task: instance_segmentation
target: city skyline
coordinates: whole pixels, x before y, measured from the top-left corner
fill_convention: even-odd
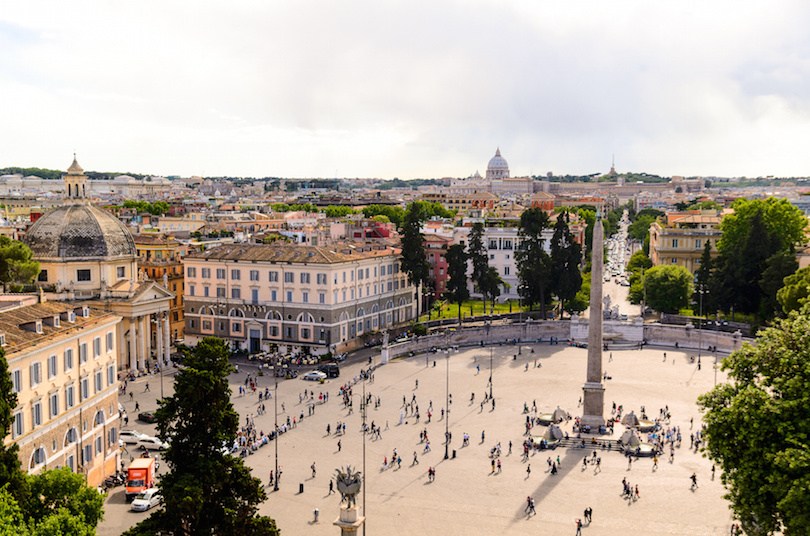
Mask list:
[[[573,6],[482,1],[444,2],[261,3],[224,4],[167,2],[145,11],[142,5],[44,2],[5,5],[0,15],[0,96],[6,104],[6,127],[0,134],[0,166],[36,166],[62,170],[75,149],[87,169],[169,175],[402,178],[461,177],[484,171],[488,160],[499,146],[514,176],[606,172],[615,153],[617,169],[686,176],[810,176],[810,162],[802,143],[810,132],[809,39],[804,30],[810,6],[788,1],[777,11],[764,1],[747,4],[720,2],[694,10],[687,5],[660,6],[640,2],[584,3]]]

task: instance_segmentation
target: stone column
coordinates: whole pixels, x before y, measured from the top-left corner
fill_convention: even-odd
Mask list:
[[[162,366],[162,358],[163,354],[162,350],[163,342],[162,331],[163,327],[162,320],[160,317],[160,312],[155,314],[154,324],[156,348],[156,360],[158,364]],[[150,323],[153,322],[150,315]]]
[[[164,332],[164,361],[165,365],[169,366],[171,359],[171,339],[169,313],[168,311],[163,318]]]
[[[146,364],[147,364],[151,355],[151,350],[150,315],[145,316],[141,317],[142,328],[142,332],[144,368],[146,368]]]
[[[354,505],[349,508],[341,506],[340,511],[340,516],[333,524],[341,528],[341,536],[353,536],[357,534],[359,528],[364,524],[364,516],[359,516],[358,507]]]
[[[583,414],[581,420],[582,424],[587,425],[594,429],[605,424],[604,414],[604,387],[602,383],[603,319],[603,304],[602,300],[603,288],[603,230],[601,215],[598,211],[594,228],[592,246],[592,265],[590,299],[588,334],[588,355],[586,381],[583,387]]]
[[[130,318],[129,327],[129,367],[131,372],[134,373],[138,371],[137,352],[136,323],[135,319]]]

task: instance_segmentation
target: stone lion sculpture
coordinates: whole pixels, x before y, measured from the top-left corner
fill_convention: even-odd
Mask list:
[[[352,467],[347,465],[345,469],[337,468],[335,479],[337,488],[341,495],[341,502],[346,501],[348,509],[356,504],[356,496],[359,492],[362,484],[361,472],[355,471]]]

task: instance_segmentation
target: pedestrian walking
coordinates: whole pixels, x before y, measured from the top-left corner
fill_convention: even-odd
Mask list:
[[[418,465],[419,463],[416,450],[413,453],[413,458],[412,465]]]
[[[576,531],[575,536],[581,536],[582,534],[582,523],[581,519],[577,518],[575,524],[576,522]]]
[[[531,471],[531,465],[529,464],[527,464],[526,472],[527,474],[526,478],[528,479],[530,477]]]
[[[139,404],[136,400],[135,407],[135,411],[138,412],[139,410]]]
[[[318,523],[319,517],[319,510],[317,507],[313,510],[313,514],[314,518],[313,523]]]
[[[316,465],[314,461],[311,466],[312,478],[314,479],[316,476]]]
[[[150,389],[149,384],[147,381],[145,384],[145,391],[143,392],[150,392]]]
[[[690,477],[691,483],[692,481],[691,488],[689,489],[693,490],[697,488],[698,488],[696,472],[695,474],[694,471]]]
[[[341,440],[338,440],[337,444],[337,448],[338,452],[340,452],[342,447]]]
[[[592,521],[592,509],[589,505],[585,510],[584,513],[584,517],[587,521],[589,525]]]
[[[334,493],[334,480],[332,479],[330,479],[329,484],[329,492],[328,494],[330,495]]]
[[[501,461],[500,457],[497,461],[497,473],[501,473],[502,467]]]

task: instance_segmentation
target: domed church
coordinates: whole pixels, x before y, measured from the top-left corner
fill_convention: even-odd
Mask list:
[[[132,236],[126,227],[112,214],[91,204],[87,198],[87,177],[75,157],[65,176],[65,201],[63,205],[44,214],[26,232],[23,240],[31,249],[41,268],[38,284],[47,300],[75,302],[81,300],[83,305],[100,308],[124,317],[119,326],[117,350],[119,373],[128,370],[134,374],[147,370],[148,359],[154,355],[158,362],[168,363],[170,354],[168,311],[173,294],[156,282],[147,280],[138,270],[136,247]]]
[[[486,179],[492,180],[493,179],[500,179],[509,178],[510,175],[508,163],[501,155],[499,148],[497,148],[494,156],[489,161],[486,172]]]

